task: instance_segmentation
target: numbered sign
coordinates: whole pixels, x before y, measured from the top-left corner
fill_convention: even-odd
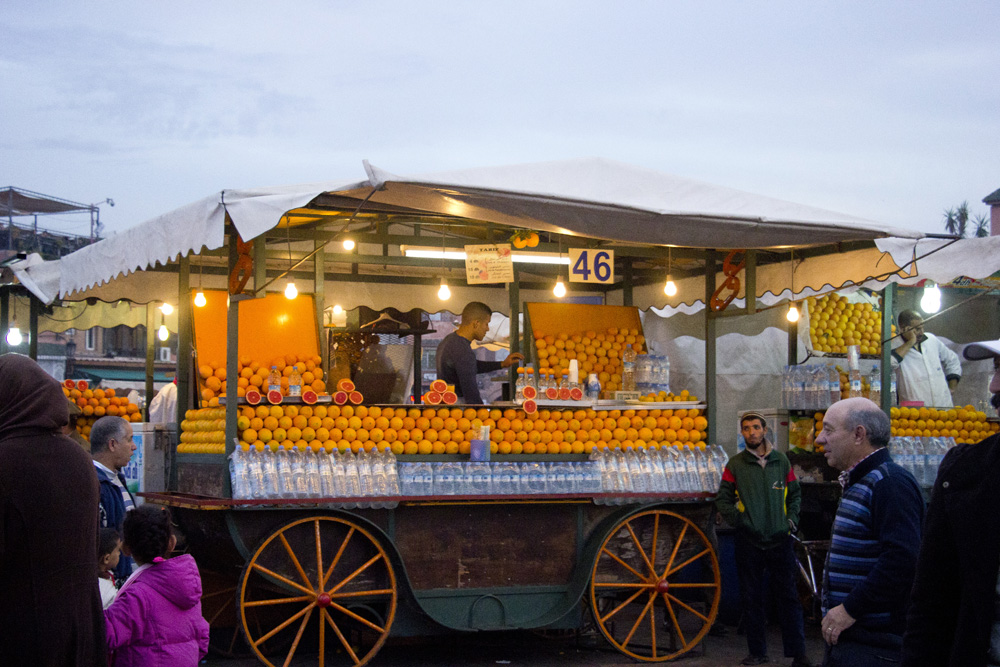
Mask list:
[[[614,251],[599,249],[569,249],[570,264],[569,271],[569,278],[570,282],[610,284],[614,282]]]

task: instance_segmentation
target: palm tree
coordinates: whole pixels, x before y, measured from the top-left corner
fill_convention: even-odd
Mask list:
[[[973,217],[973,223],[975,226],[974,236],[978,238],[984,238],[990,236],[990,220],[984,213]]]
[[[948,234],[960,237],[965,237],[967,232],[969,217],[968,205],[967,201],[964,201],[956,208],[947,209],[944,213],[945,218],[944,223],[945,228]]]

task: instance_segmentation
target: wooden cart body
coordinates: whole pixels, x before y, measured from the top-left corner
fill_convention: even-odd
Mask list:
[[[238,627],[249,646],[265,664],[283,664],[297,651],[318,651],[318,664],[367,664],[388,636],[416,636],[458,631],[580,628],[592,617],[612,645],[638,660],[660,661],[680,655],[696,645],[709,628],[717,610],[720,587],[719,570],[711,537],[714,514],[710,494],[637,495],[455,496],[383,498],[376,501],[393,507],[349,507],[372,499],[341,499],[245,501],[163,493],[144,495],[148,501],[169,505],[203,572],[205,584],[204,613],[213,625],[213,644],[224,652],[237,652],[244,639],[226,629]],[[335,609],[354,629],[353,634],[332,618]]]

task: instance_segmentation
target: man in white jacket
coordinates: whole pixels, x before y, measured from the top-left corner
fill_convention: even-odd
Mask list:
[[[922,401],[925,406],[942,407],[954,407],[953,393],[961,377],[961,363],[959,357],[935,336],[924,332],[922,318],[915,310],[903,310],[897,318],[903,342],[892,351],[893,367],[899,369],[899,401]]]

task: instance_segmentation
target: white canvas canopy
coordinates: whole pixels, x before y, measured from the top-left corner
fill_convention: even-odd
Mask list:
[[[669,175],[608,160],[587,159],[476,169],[413,177],[395,176],[366,163],[367,179],[248,190],[226,190],[150,220],[62,258],[58,272],[47,271],[46,280],[36,280],[40,299],[77,298],[85,291],[131,273],[164,264],[191,253],[223,247],[226,215],[246,241],[275,228],[286,212],[304,207],[321,195],[335,195],[360,203],[368,196],[371,202],[420,213],[456,216],[482,222],[643,245],[668,245],[692,248],[789,248],[886,237],[919,238],[921,234],[846,215]]]

